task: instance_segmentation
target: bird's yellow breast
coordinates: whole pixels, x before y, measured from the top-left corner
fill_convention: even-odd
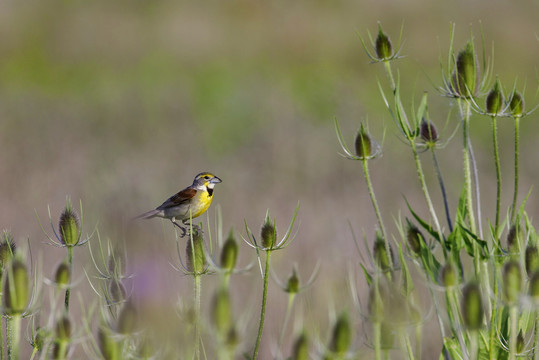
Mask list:
[[[211,204],[213,198],[208,191],[198,191],[194,198],[192,199],[191,204],[191,208],[190,208],[193,218],[197,217],[203,214],[208,209]]]

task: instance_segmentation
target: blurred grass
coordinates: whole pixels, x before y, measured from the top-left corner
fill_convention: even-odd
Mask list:
[[[357,259],[346,221],[351,220],[356,233],[372,238],[374,217],[371,213],[360,169],[340,158],[332,121],[336,115],[350,140],[362,120],[368,119],[371,133],[380,140],[387,126],[383,157],[372,164],[372,172],[386,219],[403,209],[403,194],[412,201],[420,192],[411,167],[395,166],[410,160],[381,101],[377,84],[382,69],[369,64],[356,34],[376,33],[379,20],[395,42],[404,23],[403,59],[398,62],[407,102],[419,101],[422,91],[431,93],[430,115],[438,125],[445,121],[447,99],[438,98],[435,87],[440,85],[439,57],[446,61],[450,22],[456,22],[455,48],[460,48],[468,37],[471,24],[478,39],[482,23],[488,53],[494,42],[495,72],[509,90],[517,77],[519,86],[527,82],[526,98],[530,107],[536,102],[538,45],[537,36],[538,2],[476,2],[308,1],[289,2],[213,1],[202,3],[164,1],[72,2],[55,1],[3,2],[0,6],[0,151],[1,224],[20,238],[29,237],[44,253],[55,251],[40,245],[41,236],[33,210],[45,218],[47,203],[58,214],[67,195],[83,201],[87,225],[98,223],[102,235],[127,241],[129,248],[143,258],[164,259],[160,221],[137,224],[135,228],[123,221],[153,207],[190,182],[197,172],[210,169],[224,180],[216,192],[215,202],[222,206],[225,224],[241,231],[244,218],[253,228],[260,224],[268,206],[279,222],[286,222],[298,199],[301,203],[299,236],[285,256],[274,258],[286,275],[295,261],[310,269],[318,259],[323,262],[323,274],[313,292],[311,312],[327,313],[328,302],[342,308],[350,298],[344,292],[327,299],[328,289],[340,289],[346,282],[342,258]],[[532,156],[538,127],[533,117],[523,120],[522,148],[524,152],[522,175],[523,190],[538,184],[539,172]],[[481,139],[475,147],[486,188],[495,187],[490,156],[489,122],[478,119],[472,126],[472,137]],[[450,145],[441,156],[449,192],[454,196],[461,190],[460,161],[454,162],[456,146]],[[502,167],[511,172],[510,129],[500,122]],[[530,214],[538,211],[537,205],[529,203]],[[327,321],[324,316],[313,320],[318,325]],[[484,198],[487,215],[492,200]],[[454,116],[446,135],[455,127]]]

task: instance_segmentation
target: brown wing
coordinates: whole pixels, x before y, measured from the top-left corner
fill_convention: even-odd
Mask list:
[[[161,210],[167,209],[169,208],[178,206],[184,203],[189,201],[196,195],[197,191],[196,189],[191,188],[187,188],[183,190],[182,190],[165,201],[163,204],[156,208],[156,209]]]

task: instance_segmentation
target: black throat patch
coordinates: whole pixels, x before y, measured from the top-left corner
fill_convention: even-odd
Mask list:
[[[208,188],[207,189],[207,190],[209,194],[208,196],[211,197],[213,194],[214,189]]]

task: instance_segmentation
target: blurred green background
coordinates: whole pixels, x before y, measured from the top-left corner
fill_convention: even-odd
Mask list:
[[[375,221],[359,164],[341,158],[332,120],[336,116],[350,143],[361,121],[367,121],[372,135],[381,141],[385,130],[384,155],[371,163],[375,189],[391,233],[396,234],[393,218],[406,215],[404,195],[422,214],[426,214],[412,160],[380,98],[377,82],[388,84],[381,65],[370,64],[358,36],[375,35],[379,21],[396,45],[403,26],[402,58],[393,65],[400,73],[404,102],[418,104],[424,90],[430,93],[430,117],[441,130],[451,110],[449,125],[442,133],[447,137],[457,125],[457,109],[436,90],[441,84],[440,58],[446,62],[451,22],[456,24],[455,48],[462,48],[473,30],[478,48],[483,31],[488,56],[494,50],[494,69],[508,92],[515,82],[526,95],[528,109],[537,104],[538,1],[205,1],[4,1],[0,3],[0,225],[11,230],[18,241],[29,238],[34,254],[44,254],[43,269],[49,274],[65,253],[46,245],[36,217],[47,219],[47,205],[56,219],[69,195],[75,204],[82,199],[86,233],[97,224],[101,236],[115,242],[125,242],[133,274],[144,268],[154,293],[147,296],[161,306],[170,306],[179,295],[190,302],[191,280],[172,270],[174,240],[172,225],[155,220],[133,223],[128,219],[155,206],[188,184],[199,171],[212,171],[224,180],[216,189],[211,219],[217,204],[222,208],[225,231],[232,227],[244,235],[244,221],[257,230],[269,208],[282,235],[299,200],[298,238],[274,259],[276,277],[285,279],[295,263],[305,281],[318,261],[322,270],[306,301],[298,310],[305,324],[315,327],[324,343],[331,312],[354,306],[346,289],[349,263],[357,272],[358,257],[348,223],[359,237],[373,238]],[[483,213],[492,219],[495,184],[488,119],[476,115],[471,126],[483,189]],[[236,311],[252,308],[250,316],[244,315],[241,332],[249,352],[256,324],[260,280],[256,267],[249,274],[232,280],[237,288]],[[539,173],[536,161],[537,122],[535,114],[522,122],[522,195],[538,183]],[[439,154],[453,209],[462,184],[460,134]],[[270,320],[266,328],[262,352],[273,352],[287,298],[274,284],[270,291]],[[500,120],[501,165],[505,175],[503,202],[508,207],[512,194],[512,121]],[[441,205],[428,155],[424,159],[436,204]],[[254,260],[254,253],[243,243],[239,260],[244,265]],[[534,193],[527,207],[533,219],[539,207]],[[365,340],[360,323],[356,326],[356,347]],[[80,267],[87,261],[85,249],[78,253]],[[437,354],[440,345],[433,343],[424,350]],[[206,287],[206,299],[211,296],[212,286]],[[81,267],[75,276],[84,277]]]

